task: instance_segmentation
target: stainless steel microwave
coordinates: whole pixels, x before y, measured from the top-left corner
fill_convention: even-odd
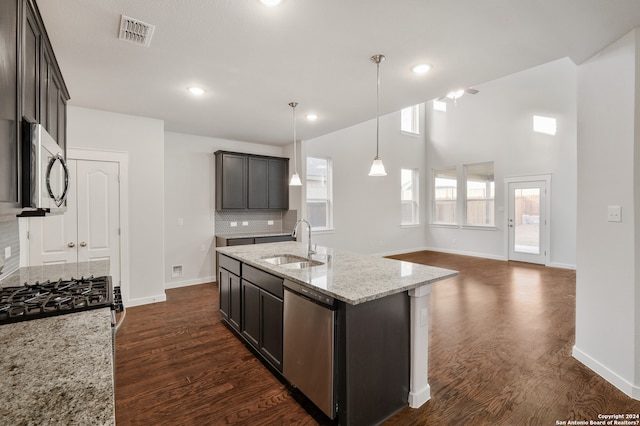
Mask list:
[[[64,156],[64,151],[42,125],[25,121],[23,128],[23,165],[22,172],[23,180],[22,185],[23,215],[42,215],[50,213],[63,213],[66,209],[65,201],[69,190],[69,171]]]

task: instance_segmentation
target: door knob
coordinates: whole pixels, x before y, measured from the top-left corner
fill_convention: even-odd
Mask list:
[[[69,244],[68,242],[68,247],[72,248],[75,247],[75,243],[71,242]]]
[[[83,242],[80,243],[81,248],[82,247],[86,247],[87,243],[83,241]]]

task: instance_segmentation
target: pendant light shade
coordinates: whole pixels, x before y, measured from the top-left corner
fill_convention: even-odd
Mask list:
[[[387,176],[384,166],[379,156],[379,94],[380,80],[379,71],[380,63],[385,60],[385,56],[380,54],[376,54],[370,58],[372,62],[376,63],[377,71],[377,80],[376,103],[376,155],[373,161],[369,174],[369,176]]]
[[[292,102],[288,104],[293,108],[293,135],[294,157],[294,172],[291,176],[289,184],[291,186],[301,186],[302,183],[297,171],[297,161],[296,138],[296,114],[295,109],[299,103],[296,102]]]

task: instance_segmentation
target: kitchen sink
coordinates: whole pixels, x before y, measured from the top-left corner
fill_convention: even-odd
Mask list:
[[[285,268],[292,269],[302,269],[320,265],[324,264],[322,262],[308,259],[304,257],[299,256],[290,254],[282,254],[261,259],[268,263]]]
[[[324,263],[319,261],[313,260],[307,260],[305,261],[287,263],[280,265],[284,268],[291,269],[302,269],[311,267],[321,265]]]

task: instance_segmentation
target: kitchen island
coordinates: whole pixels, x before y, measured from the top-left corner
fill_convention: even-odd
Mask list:
[[[406,405],[417,408],[431,397],[428,382],[428,340],[429,296],[432,283],[458,275],[455,271],[322,247],[315,247],[316,253],[308,256],[308,246],[295,242],[285,242],[250,246],[223,247],[217,249],[221,256],[219,281],[223,319],[242,336],[252,335],[247,333],[244,307],[245,287],[253,290],[257,274],[263,274],[292,283],[310,291],[331,298],[336,314],[335,356],[337,368],[335,388],[338,424],[365,424],[378,423]],[[281,372],[288,359],[278,358],[277,340],[263,342],[257,340],[255,346],[268,362]],[[267,276],[267,286],[258,284],[260,294],[268,293],[264,299],[268,304],[259,311],[279,312],[271,307],[281,291]],[[312,260],[314,265],[275,264],[273,258]],[[278,328],[278,321],[271,318],[262,318],[263,322]],[[260,330],[259,337],[275,335],[267,330]]]

